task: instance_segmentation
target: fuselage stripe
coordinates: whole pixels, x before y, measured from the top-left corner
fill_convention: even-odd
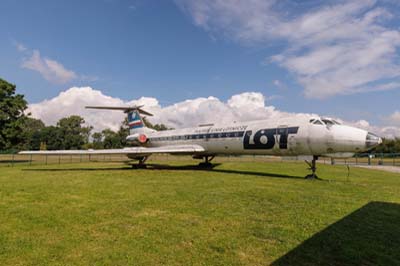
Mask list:
[[[185,140],[210,139],[231,138],[242,138],[245,132],[243,131],[236,131],[234,132],[226,132],[208,133],[190,134],[171,136],[157,137],[149,138],[150,141],[168,141]]]

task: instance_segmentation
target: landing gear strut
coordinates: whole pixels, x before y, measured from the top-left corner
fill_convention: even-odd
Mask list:
[[[313,173],[308,175],[304,178],[307,179],[319,179],[319,178],[316,174],[316,169],[317,171],[316,164],[317,159],[318,161],[318,156],[315,156],[314,154],[312,161],[310,162],[306,160],[305,162],[309,165],[310,168],[309,168],[312,172]]]
[[[142,157],[138,159],[138,164],[133,164],[132,167],[134,169],[143,169],[147,168],[146,164],[145,163],[148,158],[148,156],[144,156],[146,157]]]
[[[199,163],[199,166],[202,167],[206,168],[210,168],[212,167],[212,163],[211,162],[214,158],[216,156],[204,156],[203,159],[204,157],[204,162]]]

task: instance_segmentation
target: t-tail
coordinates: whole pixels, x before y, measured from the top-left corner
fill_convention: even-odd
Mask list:
[[[150,132],[154,132],[154,130],[146,127],[143,120],[143,117],[140,115],[153,116],[152,114],[142,109],[143,106],[122,107],[118,107],[96,106],[86,106],[87,109],[92,109],[113,110],[118,110],[122,111],[127,114],[128,124],[130,131],[130,135],[142,134]]]

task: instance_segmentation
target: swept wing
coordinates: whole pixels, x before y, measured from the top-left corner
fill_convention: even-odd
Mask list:
[[[31,155],[89,155],[93,154],[94,155],[115,154],[139,156],[147,156],[153,154],[167,153],[168,154],[197,154],[205,152],[205,150],[202,146],[198,145],[169,145],[171,146],[153,147],[130,147],[119,149],[112,149],[90,150],[65,150],[43,151],[22,151],[18,154]]]

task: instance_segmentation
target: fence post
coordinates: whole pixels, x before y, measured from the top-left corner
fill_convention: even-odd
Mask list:
[[[31,167],[32,163],[32,154],[30,154],[30,162],[29,164]]]
[[[60,160],[61,156],[60,154],[58,157],[58,162],[59,166],[60,164],[61,158]]]
[[[48,157],[47,159],[48,155],[45,155],[45,165],[47,165],[48,161],[47,162]]]
[[[14,167],[14,162],[15,156],[16,155],[12,154],[12,165],[11,163],[12,167]]]

